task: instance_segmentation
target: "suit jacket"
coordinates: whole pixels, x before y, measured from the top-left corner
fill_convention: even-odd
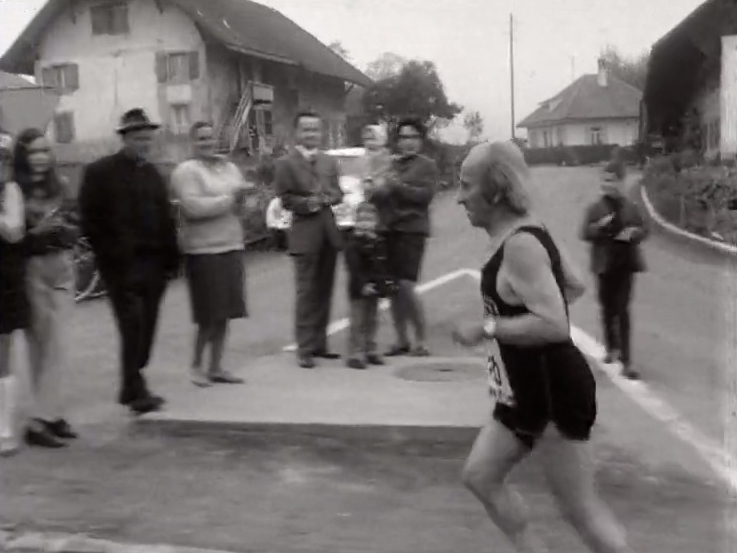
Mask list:
[[[298,150],[294,149],[276,161],[275,182],[276,193],[281,199],[283,208],[292,212],[292,224],[288,233],[289,252],[294,255],[301,254],[317,253],[326,239],[336,250],[342,247],[341,235],[336,223],[331,206],[342,203],[343,193],[339,185],[339,169],[335,159],[321,152],[316,155],[313,160],[307,160]],[[316,201],[319,205],[310,205]]]
[[[580,232],[581,238],[591,244],[591,271],[597,275],[617,269],[627,272],[641,272],[647,269],[639,244],[649,236],[649,227],[638,205],[628,198],[621,198],[618,204],[613,204],[608,198],[603,197],[588,207]],[[613,239],[621,230],[628,227],[634,227],[641,229],[630,242],[624,243]],[[598,228],[593,224],[609,214],[615,214],[614,220],[604,228]]]
[[[103,277],[107,280],[124,280],[129,278],[136,256],[143,253],[161,254],[165,271],[175,271],[179,261],[176,226],[165,180],[152,163],[136,161],[122,151],[94,162],[86,166],[79,195],[79,203],[83,233],[88,237]]]

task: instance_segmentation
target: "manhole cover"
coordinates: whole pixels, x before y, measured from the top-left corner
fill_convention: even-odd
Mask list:
[[[401,379],[410,381],[431,382],[441,382],[471,380],[484,378],[485,375],[482,361],[468,361],[460,359],[457,360],[450,359],[441,361],[429,361],[425,363],[419,363],[399,368],[394,375]]]

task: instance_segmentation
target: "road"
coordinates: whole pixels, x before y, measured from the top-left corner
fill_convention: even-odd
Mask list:
[[[467,550],[483,550],[486,532],[500,552],[506,550],[475,505],[457,485],[461,454],[427,455],[346,451],[335,445],[241,444],[225,439],[217,441],[135,436],[115,403],[117,341],[107,302],[95,301],[79,305],[73,320],[73,364],[64,387],[71,420],[80,425],[84,439],[69,452],[29,451],[7,462],[0,476],[4,498],[0,519],[31,527],[93,532],[135,541],[148,539],[252,551],[283,551],[358,551],[459,550],[455,544],[466,544]],[[635,333],[634,358],[647,384],[703,433],[720,442],[724,440],[730,365],[726,346],[735,334],[733,318],[727,314],[730,266],[719,257],[687,248],[656,232],[644,248],[650,270],[638,279],[633,311]],[[632,532],[648,551],[728,553],[721,542],[726,501],[724,487],[687,446],[675,447],[665,427],[647,415],[599,374],[602,421],[599,455],[603,490]],[[227,358],[231,367],[246,367],[292,342],[293,270],[286,255],[273,253],[250,256],[248,270],[250,319],[233,324]],[[588,267],[587,247],[576,238],[583,210],[598,194],[598,171],[584,168],[540,168],[535,170],[534,204],[552,232],[582,267]],[[484,233],[469,228],[463,212],[448,194],[433,205],[434,232],[423,277],[427,281],[460,268],[480,268],[489,254]],[[163,392],[186,377],[192,333],[184,284],[176,282],[168,292],[163,311],[158,344],[150,377],[155,390]],[[446,336],[453,321],[476,303],[477,287],[469,279],[467,294],[456,289],[451,299],[429,293],[430,347],[439,354],[451,346]],[[573,323],[593,336],[600,336],[597,305],[591,291],[572,310]],[[533,498],[535,517],[552,525],[556,514],[534,475],[526,490]],[[568,533],[554,525],[550,538],[563,550],[577,551]],[[339,276],[333,318],[346,316],[343,274]],[[370,538],[372,524],[389,545],[358,546]],[[344,335],[335,336],[334,347],[342,350]],[[523,468],[521,475],[537,474],[534,468]],[[673,520],[678,520],[681,530],[672,532]]]

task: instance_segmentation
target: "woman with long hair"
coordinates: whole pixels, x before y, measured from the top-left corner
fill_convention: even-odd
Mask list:
[[[596,492],[594,463],[589,439],[597,415],[596,384],[588,362],[571,340],[568,305],[584,292],[579,276],[540,221],[532,214],[528,190],[529,172],[520,149],[510,143],[484,143],[473,148],[462,165],[459,199],[472,226],[485,230],[490,238],[493,254],[480,273],[484,320],[453,332],[454,341],[471,348],[485,341],[488,346],[489,387],[496,401],[492,417],[478,435],[463,472],[464,483],[483,505],[488,514],[520,552],[541,553],[549,550],[530,529],[523,499],[506,484],[508,473],[538,445],[546,449],[545,473],[562,512],[591,550],[600,553],[630,553],[625,533]]]
[[[76,433],[63,417],[62,394],[61,384],[68,364],[68,357],[70,320],[74,302],[74,285],[73,248],[79,234],[75,203],[68,182],[57,173],[50,145],[42,131],[32,128],[22,131],[17,138],[14,153],[14,174],[23,194],[25,206],[26,232],[24,247],[27,257],[27,287],[31,310],[31,324],[27,332],[33,405],[32,415],[25,432],[25,440],[30,445],[52,448],[62,447],[67,444],[61,440],[76,438]]]
[[[178,198],[182,216],[181,247],[185,255],[185,269],[190,295],[193,319],[197,327],[195,339],[191,379],[195,385],[204,387],[214,383],[242,383],[243,379],[224,369],[222,363],[229,320],[247,317],[245,294],[244,233],[239,214],[242,208],[245,191],[252,186],[244,178],[236,165],[216,153],[213,126],[206,122],[197,122],[191,128],[190,135],[194,156],[176,167],[171,177],[174,194]],[[208,370],[202,368],[204,351],[209,344],[210,358]]]
[[[26,329],[30,323],[30,311],[25,286],[26,261],[21,242],[24,235],[25,225],[22,194],[18,186],[12,179],[12,138],[7,134],[0,132],[0,455],[5,456],[15,453],[19,447],[15,435],[14,421],[16,397],[16,380],[11,369],[11,348],[14,334],[17,330]]]

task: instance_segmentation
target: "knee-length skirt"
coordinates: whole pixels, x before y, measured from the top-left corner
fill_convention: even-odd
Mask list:
[[[247,317],[245,281],[244,252],[240,250],[214,254],[190,254],[185,257],[185,268],[191,303],[192,317],[194,322],[199,325],[210,325],[220,323],[232,319]]]

